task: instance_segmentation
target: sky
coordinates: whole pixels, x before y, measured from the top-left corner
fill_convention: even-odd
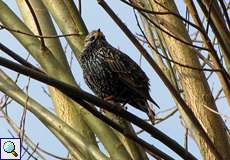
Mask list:
[[[96,0],[84,0],[82,3],[82,17],[89,31],[100,28],[106,37],[107,40],[115,47],[117,47],[130,56],[134,60],[139,63],[140,54],[131,43],[128,39],[105,12],[97,3]],[[67,155],[67,151],[62,145],[33,114],[27,112],[26,125],[26,134],[32,139],[35,144],[39,144],[40,147],[49,152],[64,157]],[[142,68],[150,79],[151,91],[151,95],[156,102],[161,106],[160,110],[156,109],[156,112],[158,112],[174,107],[175,105],[169,92],[160,79],[150,66],[146,62],[143,57],[141,65]],[[184,144],[184,129],[181,124],[179,115],[177,112],[174,116],[155,126],[182,145]],[[129,27],[130,30],[134,33],[140,33],[137,27],[132,9],[129,7],[116,0],[108,0],[108,2],[113,8],[115,12]],[[48,96],[44,92],[42,88],[47,88],[46,85],[31,79],[29,91],[30,96],[34,98],[51,111],[53,111],[52,103]],[[14,51],[25,57],[27,54],[26,50],[6,31],[0,31],[0,37],[5,37],[0,39],[0,42],[6,45]],[[176,159],[180,159],[178,156],[165,146],[158,141],[145,134],[141,134],[141,137],[158,148],[172,156]],[[13,101],[8,107],[10,117],[19,125],[20,119],[22,112],[22,107]],[[78,63],[74,59],[72,66],[73,72],[76,80],[83,89],[92,93],[87,86],[86,86],[82,77],[82,73]],[[0,117],[0,137],[11,137],[9,131],[16,135],[3,119]],[[196,145],[193,140],[189,137],[189,151],[195,155],[198,159],[202,159]],[[19,11],[14,0],[2,0],[18,15],[20,15]],[[183,5],[183,0],[177,0],[178,9],[183,16],[185,15],[185,8]],[[21,86],[25,86],[29,78],[22,76],[20,76],[18,84]],[[15,73],[4,68],[0,67],[2,69],[8,73],[15,80]],[[139,116],[143,116],[143,114],[129,107],[129,111],[138,115]],[[71,51],[69,48],[67,51],[68,60],[69,60]],[[226,102],[221,102],[220,105],[226,106]],[[62,39],[61,39],[63,46],[67,43]],[[36,63],[31,57],[29,61]],[[45,155],[48,159],[52,160],[53,159]],[[7,57],[1,52],[1,56]]]

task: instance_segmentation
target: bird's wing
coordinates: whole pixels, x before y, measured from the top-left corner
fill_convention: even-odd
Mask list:
[[[149,94],[149,80],[145,73],[144,72],[135,61],[133,61],[130,57],[119,50],[111,46],[109,47],[102,48],[103,52],[101,55],[108,66],[111,70],[111,71],[117,75],[121,82],[131,90],[137,94],[141,97],[147,99],[157,106],[159,108],[160,108],[158,104],[153,100]]]
[[[149,95],[149,80],[145,73],[143,71],[138,65],[137,63],[133,61],[130,57],[123,53],[119,50],[111,47],[112,48],[107,48],[108,50],[106,51],[108,56],[107,57],[105,53],[104,55],[105,57],[104,58],[107,63],[107,64],[112,71],[118,74],[116,74],[123,84],[144,98],[146,98],[150,100],[151,101],[152,100],[150,96]]]

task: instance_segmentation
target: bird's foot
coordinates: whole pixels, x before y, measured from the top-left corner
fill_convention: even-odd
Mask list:
[[[108,96],[104,98],[104,100],[109,101],[113,100],[115,97],[111,95],[112,96]]]
[[[100,111],[102,114],[106,112],[105,111],[103,108],[100,108]]]
[[[126,102],[125,102],[121,104],[121,107],[125,109],[127,109],[127,107],[125,105],[128,103]]]

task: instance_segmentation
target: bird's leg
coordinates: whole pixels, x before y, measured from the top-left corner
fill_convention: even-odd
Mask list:
[[[104,101],[113,101],[114,98],[116,98],[112,95],[110,96],[108,96],[102,99],[106,100]],[[104,109],[100,108],[100,112],[103,113],[104,113]]]
[[[112,94],[111,96],[108,96],[104,98],[104,100],[109,101],[113,100],[115,98]]]
[[[121,92],[116,95],[111,95],[104,98],[103,99],[107,101],[114,101],[115,97],[118,97],[124,93],[127,89],[125,87]],[[128,102],[128,100],[126,100],[126,101],[122,103],[121,108],[124,108],[125,106]],[[101,112],[103,112],[103,109],[100,109]],[[125,109],[126,109],[126,108],[125,107]]]
[[[128,99],[127,101],[123,102],[121,106],[121,107],[126,109],[128,108],[124,106],[128,103]]]
[[[153,110],[151,110],[148,106],[148,114],[147,112],[149,119],[154,126],[155,123],[155,119],[156,121],[155,116],[155,114]]]
[[[127,106],[125,106],[126,104],[130,102],[130,100],[126,99],[128,100],[124,100],[126,101],[121,104],[121,108],[125,108],[123,109],[127,110]]]
[[[127,109],[128,108],[124,106],[128,103],[129,103],[129,100],[124,100],[126,101],[122,103],[121,108]],[[123,92],[120,92],[118,96],[123,94],[127,89],[126,88],[121,91]]]

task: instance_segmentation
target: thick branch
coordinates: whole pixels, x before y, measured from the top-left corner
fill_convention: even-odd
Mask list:
[[[197,159],[192,155],[176,142],[160,131],[151,125],[131,113],[130,113],[123,109],[96,97],[80,89],[73,86],[57,80],[27,67],[22,66],[8,60],[4,58],[0,57],[0,65],[4,66],[10,69],[35,79],[52,86],[58,89],[68,96],[72,98],[75,101],[87,107],[86,109],[96,116],[104,117],[105,119],[102,120],[106,120],[107,118],[99,112],[94,108],[93,108],[82,100],[83,97],[85,100],[113,113],[131,122],[147,132],[152,136],[160,141],[166,145],[178,154],[185,159],[195,159],[193,160]],[[139,144],[145,148],[149,151],[153,151],[154,152],[155,150],[153,146],[147,143],[142,140],[143,141],[135,141]],[[129,138],[134,135],[127,135],[130,134],[124,131],[125,135],[126,136],[130,137]],[[139,137],[134,136],[132,140],[134,140],[138,138]]]
[[[221,160],[222,158],[221,154],[217,151],[214,145],[207,134],[202,126],[193,113],[189,107],[181,97],[180,95],[168,79],[158,65],[156,64],[148,53],[139,42],[135,37],[125,25],[117,16],[111,9],[104,0],[98,0],[98,2],[105,10],[118,25],[132,42],[135,46],[146,59],[149,63],[154,69],[160,77],[164,83],[168,88],[172,94],[176,99],[183,109],[184,111],[197,129],[198,129],[199,132],[203,137],[206,142],[209,146],[213,153]]]

